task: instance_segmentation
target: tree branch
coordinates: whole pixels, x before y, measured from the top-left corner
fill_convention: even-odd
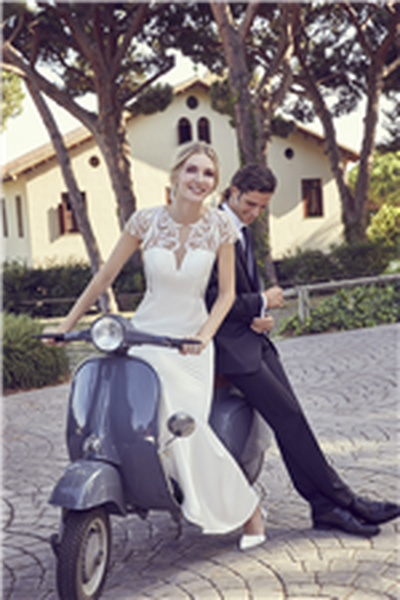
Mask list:
[[[261,2],[250,2],[247,6],[244,16],[239,26],[239,34],[243,42],[244,42],[248,34],[255,17],[259,9]]]
[[[350,18],[350,19],[356,30],[358,39],[361,46],[372,62],[374,59],[374,50],[370,46],[364,32],[364,26],[366,25],[366,21],[363,25],[358,22],[356,13],[353,8],[349,2],[344,2],[343,6]]]
[[[48,96],[54,100],[58,104],[67,110],[80,121],[93,133],[97,118],[95,114],[83,108],[74,101],[64,92],[58,89],[54,84],[50,82],[31,67],[27,62],[12,45],[7,42],[3,44],[3,57],[7,62],[21,70],[24,74],[25,78],[30,79]]]
[[[148,11],[148,5],[145,3],[140,3],[132,17],[125,33],[122,41],[117,50],[110,66],[111,77],[114,78],[122,61],[128,50],[130,42],[142,23]]]
[[[125,104],[131,100],[136,97],[141,93],[157,79],[163,75],[167,72],[174,66],[175,60],[173,56],[168,57],[168,63],[159,71],[138,87],[135,91],[123,98],[123,104]]]

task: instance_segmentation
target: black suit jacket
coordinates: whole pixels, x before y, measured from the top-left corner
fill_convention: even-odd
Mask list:
[[[234,373],[250,373],[255,371],[259,368],[265,344],[272,344],[264,334],[257,334],[249,328],[253,319],[261,315],[262,301],[258,281],[252,281],[248,272],[245,255],[240,240],[235,243],[235,278],[236,296],[233,306],[219,329],[214,339],[216,348],[216,372],[226,375]],[[218,296],[218,273],[217,264],[215,262],[210,278],[206,293],[206,302],[209,311]]]

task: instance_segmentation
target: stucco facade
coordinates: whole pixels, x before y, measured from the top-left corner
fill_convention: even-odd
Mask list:
[[[297,248],[319,248],[326,251],[331,244],[341,242],[343,232],[339,198],[320,137],[301,129],[295,131],[286,139],[275,137],[270,141],[269,164],[278,177],[278,189],[271,202],[271,241],[273,258],[278,259]],[[2,195],[7,223],[2,228],[4,259],[19,260],[33,266],[72,261],[87,261],[83,241],[79,233],[63,233],[60,229],[58,207],[66,190],[53,150],[49,144],[5,166],[3,170],[3,188]],[[179,145],[179,122],[183,119],[192,132],[192,139],[197,139],[200,119],[206,120],[211,142],[220,157],[221,166],[220,191],[226,187],[232,174],[239,165],[235,130],[229,124],[229,118],[212,111],[208,97],[208,84],[201,80],[177,87],[174,100],[165,111],[147,116],[137,116],[129,120],[128,131],[132,160],[132,178],[139,208],[166,202],[166,189],[169,184],[168,172],[173,156]],[[108,256],[119,235],[115,200],[105,163],[93,139],[87,131],[81,128],[67,139],[73,169],[80,189],[85,195],[89,217],[104,259]],[[321,181],[323,212],[322,216],[305,217],[302,195],[302,179]],[[197,101],[188,102],[189,96]]]

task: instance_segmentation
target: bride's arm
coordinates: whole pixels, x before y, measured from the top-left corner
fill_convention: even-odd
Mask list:
[[[70,331],[79,320],[98,298],[112,283],[127,260],[133,253],[138,248],[139,242],[138,238],[125,230],[122,234],[112,253],[107,261],[95,275],[76,302],[62,323],[56,329],[46,328],[46,332],[64,333]]]
[[[205,346],[211,340],[229,311],[234,301],[235,296],[234,245],[230,243],[221,245],[218,252],[218,282],[219,280],[218,295],[212,307],[208,317],[203,325],[197,335]]]

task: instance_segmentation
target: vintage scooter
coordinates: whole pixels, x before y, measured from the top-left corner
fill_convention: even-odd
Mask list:
[[[136,330],[131,323],[119,315],[107,315],[96,320],[90,329],[54,336],[43,334],[37,337],[52,337],[59,341],[74,341],[83,340],[91,343],[104,354],[95,354],[81,363],[75,371],[70,392],[67,422],[67,446],[71,462],[54,488],[49,503],[62,508],[59,532],[53,535],[51,541],[57,560],[57,589],[61,600],[86,600],[98,598],[105,581],[110,557],[111,541],[110,515],[125,516],[132,512],[145,519],[150,510],[167,510],[175,521],[180,522],[183,495],[178,483],[168,477],[163,467],[163,454],[169,444],[179,437],[190,435],[196,426],[190,415],[179,413],[172,415],[167,424],[172,437],[162,448],[159,441],[159,413],[161,389],[158,375],[149,363],[139,358],[129,356],[127,352],[132,345],[150,344],[179,349],[183,343],[199,343],[194,340],[176,339],[152,335]],[[232,387],[227,385],[216,388],[210,419],[210,425],[241,467],[251,484],[256,480],[262,467],[264,452],[269,444],[269,432],[259,416]]]

